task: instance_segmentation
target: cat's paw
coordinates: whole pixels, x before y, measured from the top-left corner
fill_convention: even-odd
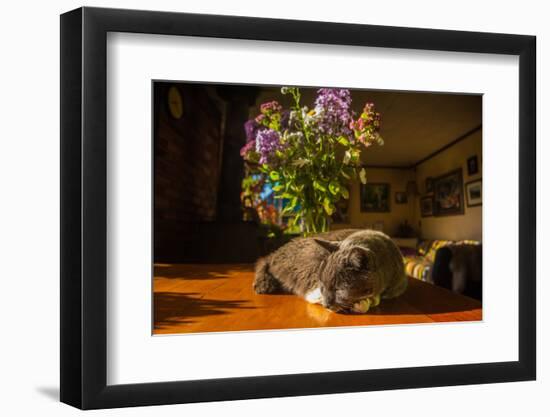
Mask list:
[[[366,298],[368,299],[364,299],[359,302],[358,302],[353,305],[353,312],[359,313],[363,314],[367,312],[371,306],[371,299]]]
[[[313,304],[322,304],[323,300],[323,297],[321,291],[319,287],[309,291],[305,296],[305,300],[310,303]]]
[[[354,304],[352,310],[357,313],[367,313],[370,308],[378,306],[380,303],[380,297],[379,295],[375,295],[375,296],[361,300],[361,301]]]

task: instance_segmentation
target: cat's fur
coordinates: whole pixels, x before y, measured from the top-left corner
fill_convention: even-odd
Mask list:
[[[257,293],[266,293],[289,292],[300,296],[311,302],[318,302],[335,311],[352,311],[355,303],[363,299],[375,297],[388,298],[397,297],[405,291],[407,284],[401,253],[391,239],[383,233],[371,230],[344,229],[319,235],[315,237],[294,239],[273,253],[259,260],[256,265],[254,288]]]

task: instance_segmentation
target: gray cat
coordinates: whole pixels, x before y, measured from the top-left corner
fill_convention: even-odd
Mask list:
[[[298,238],[291,241],[271,254],[257,261],[254,285],[255,292],[264,294],[283,292],[289,292],[302,297],[311,303],[320,303],[333,311],[348,312],[366,312],[370,306],[376,306],[381,299],[398,297],[406,290],[407,282],[401,252],[388,236],[380,232],[368,230],[345,229],[307,238]]]

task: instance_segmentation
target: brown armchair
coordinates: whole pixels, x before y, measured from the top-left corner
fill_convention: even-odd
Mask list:
[[[433,283],[461,294],[480,300],[482,300],[482,244],[450,244],[441,248],[437,251],[432,273]]]

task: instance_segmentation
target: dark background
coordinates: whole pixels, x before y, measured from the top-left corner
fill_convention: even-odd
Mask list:
[[[250,106],[254,104],[259,90],[255,87],[182,84],[167,82],[154,82],[154,258],[155,262],[251,262],[257,258],[259,233],[255,224],[242,222],[240,195],[244,166],[239,150],[245,143],[243,124],[248,118]],[[168,91],[171,86],[178,88],[183,99],[183,116],[178,120],[170,114],[168,106]]]

